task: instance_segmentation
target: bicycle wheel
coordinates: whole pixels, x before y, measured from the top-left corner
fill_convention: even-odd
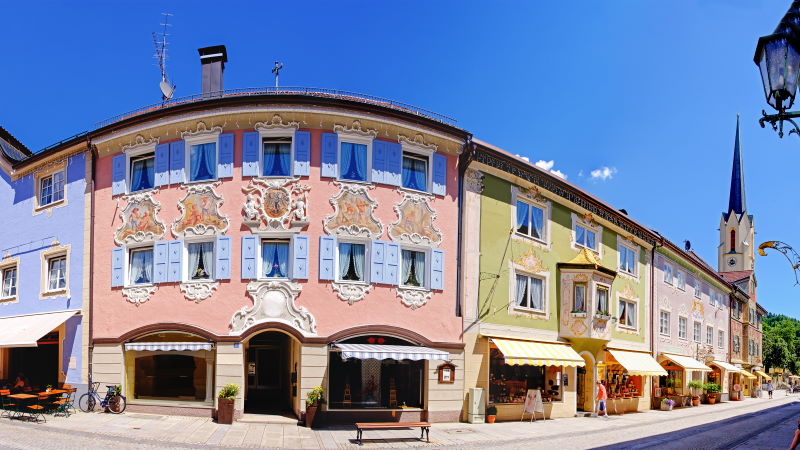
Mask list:
[[[88,393],[81,395],[79,402],[79,408],[84,412],[90,412],[94,410],[96,403],[94,396]]]
[[[108,411],[114,414],[121,414],[126,408],[126,398],[122,395],[109,398],[107,407]]]

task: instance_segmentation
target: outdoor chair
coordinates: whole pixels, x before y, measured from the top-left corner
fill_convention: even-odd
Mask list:
[[[53,403],[53,409],[52,411],[54,416],[62,414],[67,417],[71,414],[70,410],[75,411],[74,402],[74,398],[76,390],[75,388],[69,388],[67,392],[58,397]]]
[[[26,410],[32,419],[38,422],[40,417],[42,421],[46,422],[46,418],[44,414],[47,412],[50,404],[49,395],[38,395],[36,403],[26,406]]]
[[[0,417],[6,417],[11,418],[13,414],[17,412],[17,404],[13,400],[7,397],[11,394],[10,390],[5,390],[0,390],[0,408],[2,408],[2,413],[0,413]]]

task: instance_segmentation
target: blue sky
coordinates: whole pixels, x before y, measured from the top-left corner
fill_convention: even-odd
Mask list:
[[[399,100],[452,116],[477,137],[535,161],[550,161],[572,181],[679,243],[687,238],[701,255],[715,265],[720,215],[727,205],[736,114],[741,113],[748,207],[756,222],[756,243],[777,238],[800,247],[796,168],[800,166],[800,139],[791,135],[781,140],[772,130],[759,128],[756,120],[766,105],[753,55],[757,37],[771,32],[791,2],[747,0],[682,0],[677,2],[623,0],[600,2],[465,2],[461,1],[221,2],[7,2],[0,7],[4,20],[0,100],[0,123],[33,150],[93,127],[98,120],[160,100],[151,33],[158,30],[162,10],[174,13],[168,71],[177,87],[176,97],[200,91],[198,47],[225,43],[230,59],[225,75],[226,88],[271,85],[270,66],[277,58],[285,64],[280,84],[346,89]],[[800,290],[783,256],[757,257],[758,300],[770,311],[800,316],[796,303]],[[591,172],[606,167],[613,172],[607,180],[592,180]]]

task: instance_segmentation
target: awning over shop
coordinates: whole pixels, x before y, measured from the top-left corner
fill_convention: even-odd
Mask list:
[[[72,311],[62,311],[0,318],[0,347],[37,347],[38,340],[58,327],[79,311],[74,310]]]
[[[747,378],[750,379],[756,379],[757,377],[749,372],[745,370],[741,369],[739,372]]]
[[[126,343],[124,346],[125,350],[142,351],[196,351],[211,350],[213,347],[213,343],[207,342],[140,342],[136,343]]]
[[[386,359],[403,360],[427,360],[436,361],[438,360],[449,361],[450,357],[449,353],[425,347],[419,346],[385,345],[363,344],[349,344],[335,343],[335,347],[341,350],[342,359],[354,358],[361,359],[373,359],[382,360]]]
[[[608,349],[609,352],[617,361],[621,365],[627,370],[630,375],[657,376],[668,376],[666,370],[650,355],[646,353],[641,353],[619,350],[614,350]]]
[[[713,370],[701,362],[689,357],[683,356],[666,353],[662,353],[662,356],[668,359],[687,370],[702,371],[710,371]]]
[[[733,373],[737,373],[741,371],[741,369],[734,366],[726,362],[722,361],[715,360],[711,363],[729,372]]]
[[[500,339],[492,338],[492,342],[496,345],[504,357],[506,364],[511,365],[529,365],[542,366],[546,365],[561,366],[581,367],[585,366],[585,361],[571,346],[564,344],[542,343],[538,342]]]
[[[767,379],[771,379],[771,376],[764,372],[759,370],[755,370],[757,371],[754,371],[756,375],[758,375]]]

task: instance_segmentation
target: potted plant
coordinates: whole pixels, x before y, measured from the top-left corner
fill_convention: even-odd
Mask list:
[[[691,390],[692,394],[692,406],[699,406],[700,402],[700,398],[697,392],[703,390],[705,386],[703,382],[699,380],[691,380],[686,386]]]
[[[324,402],[324,388],[321,386],[317,386],[307,393],[306,407],[305,422],[307,427],[313,428],[314,418],[320,404]]]
[[[491,424],[495,423],[497,411],[497,409],[495,405],[489,405],[486,409],[486,417],[487,423]]]
[[[232,424],[234,412],[234,404],[236,396],[239,394],[240,387],[233,383],[228,383],[222,387],[218,395],[217,420],[218,424]]]
[[[608,311],[597,311],[595,315],[596,318],[601,321],[606,321],[610,320],[611,317]]]
[[[46,387],[45,391],[48,393],[53,389],[53,386],[50,384],[49,383]]]
[[[707,397],[709,404],[714,404],[716,400],[716,396],[721,390],[721,386],[716,383],[711,382],[705,384],[704,387],[707,393]]]
[[[675,405],[675,401],[668,397],[665,398],[661,400],[661,410],[666,411],[671,411]]]

